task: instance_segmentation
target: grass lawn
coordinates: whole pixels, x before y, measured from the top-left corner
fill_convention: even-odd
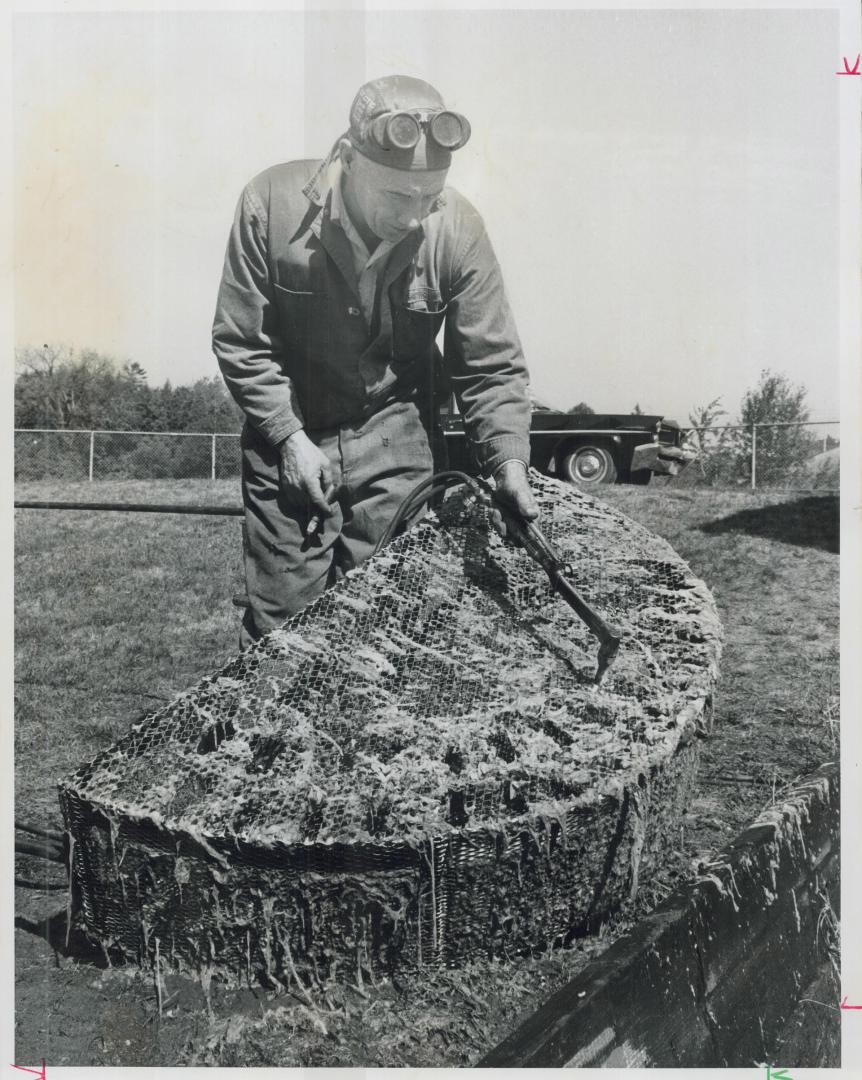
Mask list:
[[[135,513],[18,510],[16,514],[16,720],[17,814],[28,820],[58,816],[53,781],[123,731],[132,719],[175,695],[237,650],[238,618],[230,597],[243,589],[240,518]],[[137,482],[128,484],[20,485],[15,498],[191,502],[238,503],[236,483]]]
[[[238,518],[21,510],[16,512],[16,811],[18,820],[57,827],[59,816],[54,781],[118,736],[132,720],[181,691],[235,653],[239,619],[230,597],[243,588]],[[100,967],[98,959],[52,947],[41,920],[64,914],[61,871],[24,856],[15,863],[19,879],[31,884],[17,889],[17,1061],[46,1059],[50,1065],[468,1064],[511,1029],[514,1020],[567,978],[602,942],[583,942],[578,950],[500,967],[498,978],[479,968],[425,975],[422,979],[335,994],[323,1018],[289,996],[215,993],[210,1017],[199,990],[179,979],[168,982],[171,1004],[159,1022],[152,981],[138,972]],[[610,504],[669,540],[716,595],[726,634],[714,737],[703,746],[701,791],[688,813],[675,860],[639,901],[641,908],[657,901],[701,857],[724,843],[792,780],[838,754],[838,496],[676,490],[656,485],[650,488],[612,487],[600,493]],[[238,504],[237,482],[143,482],[18,486],[15,497]]]
[[[715,734],[703,747],[701,804],[716,806],[716,832],[703,840],[725,841],[784,785],[839,755],[839,711],[838,495],[770,494],[727,492],[682,492],[671,488],[639,490],[619,485],[602,494],[612,505],[667,539],[711,589],[716,599],[726,635],[717,697]]]

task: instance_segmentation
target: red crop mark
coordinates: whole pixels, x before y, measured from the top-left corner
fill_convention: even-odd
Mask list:
[[[34,1069],[14,1064],[11,1067],[33,1075],[40,1078],[40,1080],[46,1080],[46,1064],[45,1059],[42,1059],[41,1064],[41,1069]]]
[[[848,998],[846,994],[840,1003],[840,1009],[855,1010],[862,1010],[862,1005],[848,1005],[847,1002]]]
[[[860,72],[860,60],[862,60],[862,54],[857,54],[854,66],[851,70],[847,57],[843,57],[844,70],[835,72],[836,75],[849,75],[862,76],[862,72]]]

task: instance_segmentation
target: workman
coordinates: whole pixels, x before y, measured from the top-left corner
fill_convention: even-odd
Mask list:
[[[248,604],[239,643],[246,646],[296,612],[368,557],[406,495],[433,472],[436,422],[435,395],[444,377],[455,393],[478,464],[513,508],[529,519],[538,515],[527,477],[530,414],[527,371],[499,269],[480,216],[464,197],[445,184],[452,156],[471,136],[467,118],[445,108],[441,95],[423,80],[391,75],[362,85],[350,109],[349,128],[323,162],[299,161],[274,166],[251,180],[241,195],[228,244],[213,330],[213,347],[228,388],[247,416],[241,439],[245,564]],[[434,339],[444,326],[443,356]]]

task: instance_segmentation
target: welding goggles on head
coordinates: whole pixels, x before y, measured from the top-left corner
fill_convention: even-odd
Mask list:
[[[463,115],[449,110],[442,110],[432,113],[413,111],[392,111],[377,116],[369,124],[365,138],[371,140],[382,150],[409,151],[417,146],[423,134],[442,150],[451,152],[464,146],[470,138],[471,130],[470,124]]]

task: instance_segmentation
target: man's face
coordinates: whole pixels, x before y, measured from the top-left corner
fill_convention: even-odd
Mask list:
[[[351,147],[352,153],[342,153],[346,182],[349,186],[353,203],[363,216],[365,226],[382,241],[397,242],[420,225],[421,221],[430,213],[443,190],[448,170],[426,171],[405,171],[384,166],[370,160]]]

